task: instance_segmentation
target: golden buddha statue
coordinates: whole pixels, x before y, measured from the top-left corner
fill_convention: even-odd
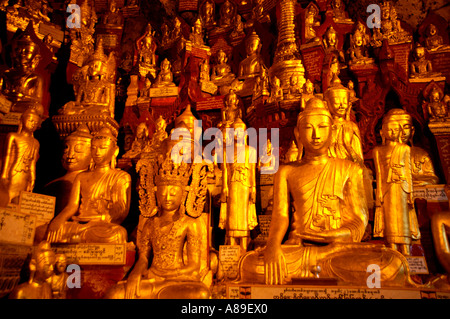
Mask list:
[[[260,158],[259,158],[257,166],[258,170],[263,174],[274,174],[278,168],[278,164],[276,156],[273,153],[273,147],[271,142],[269,138],[264,146],[266,150]]]
[[[350,36],[350,48],[348,49],[350,61],[349,59],[349,65],[362,64],[374,64],[374,59],[369,57],[368,48],[368,44],[366,41],[366,34],[361,33],[358,29]]]
[[[10,299],[52,299],[53,297],[51,285],[48,282],[54,272],[55,254],[51,248],[49,243],[44,241],[37,245],[33,251],[29,264],[30,276],[28,282],[23,283],[15,287],[9,296]]]
[[[42,119],[42,113],[34,108],[28,108],[21,116],[17,132],[8,133],[5,143],[5,153],[3,159],[3,164],[0,182],[1,186],[0,207],[5,207],[10,203],[18,204],[20,193],[24,191],[32,192],[34,188],[36,176],[36,163],[39,157],[39,143],[34,137],[34,133],[40,126]]]
[[[246,96],[251,95],[253,88],[255,77],[261,75],[262,71],[265,67],[260,53],[262,46],[261,40],[254,30],[251,35],[247,38],[246,43],[246,51],[247,57],[241,61],[239,65],[238,78],[240,81],[244,81],[241,89],[238,93],[242,96]]]
[[[339,62],[345,62],[345,58],[344,54],[342,50],[338,49],[338,36],[336,30],[332,27],[334,26],[329,26],[331,27],[328,27],[324,35],[323,36],[323,43],[326,55],[335,55]]]
[[[40,49],[37,43],[33,42],[29,34],[24,32],[17,38],[13,40],[11,56],[12,60],[12,67],[0,75],[0,94],[12,103],[10,111],[17,112],[24,112],[28,107],[41,105],[43,96],[43,78],[35,72],[40,60]]]
[[[206,279],[211,272],[207,261],[209,257],[209,250],[207,238],[207,225],[202,217],[203,207],[206,194],[206,165],[200,164],[174,163],[170,156],[160,156],[154,167],[153,173],[147,178],[147,187],[154,206],[148,210],[141,207],[141,215],[145,216],[141,235],[137,241],[139,257],[126,281],[120,282],[106,293],[105,299],[169,299],[176,298],[197,299],[210,298],[211,294]]]
[[[450,46],[445,44],[444,44],[442,36],[439,35],[436,27],[434,24],[430,23],[427,27],[425,33],[425,46],[427,50],[432,52],[435,51],[450,50]]]
[[[320,43],[321,41],[319,37],[317,37],[314,27],[320,25],[320,22],[316,20],[318,20],[318,15],[319,11],[317,7],[313,5],[312,5],[306,10],[305,15],[305,29],[304,33],[305,41],[306,43],[313,42]]]
[[[301,96],[301,107],[302,111],[304,109],[307,102],[310,99],[315,97],[314,92],[314,83],[312,83],[308,78],[305,83],[303,88],[303,92]]]
[[[281,82],[279,78],[275,76],[274,76],[272,80],[271,91],[270,96],[268,102],[277,102],[283,100],[284,96],[283,89],[281,86]]]
[[[392,109],[383,118],[381,133],[383,144],[373,149],[373,156],[376,173],[376,178],[377,186],[375,198],[376,209],[374,223],[374,237],[383,237],[389,246],[394,249],[398,249],[403,255],[410,255],[410,248],[413,239],[419,239],[420,235],[417,218],[414,207],[413,188],[411,154],[411,147],[402,141],[403,130],[410,129],[411,116],[402,109]]]
[[[67,263],[67,259],[65,254],[56,254],[55,257],[54,274],[50,277],[50,281],[52,290],[53,299],[66,299],[68,290],[67,281],[69,275],[66,271]]]
[[[321,277],[338,279],[340,285],[356,285],[366,287],[368,264],[378,264],[381,270],[380,274],[384,287],[394,286],[399,287],[416,286],[409,276],[406,258],[396,251],[379,244],[359,243],[363,236],[368,220],[368,210],[364,191],[362,169],[359,165],[347,160],[329,157],[328,148],[332,139],[332,117],[322,100],[314,98],[307,102],[305,110],[300,112],[294,133],[298,144],[304,148],[305,153],[301,161],[281,165],[275,176],[272,218],[266,247],[248,253],[242,257],[239,263],[239,282],[244,283],[277,284],[290,283],[293,278],[315,278],[314,269],[322,268]],[[289,216],[290,197],[293,199],[294,210],[293,215]],[[283,243],[283,239],[290,225],[288,240]]]
[[[412,177],[413,187],[428,185],[435,185],[440,181],[435,172],[432,160],[427,152],[421,148],[413,145],[413,138],[415,130],[412,119],[405,111],[405,116],[401,116],[401,111],[400,114],[396,119],[402,129],[400,134],[401,142],[411,146],[410,150]]]
[[[66,172],[63,176],[56,179],[45,185],[44,190],[45,194],[56,197],[55,213],[57,214],[67,205],[69,196],[75,179],[79,173],[87,171],[93,165],[93,161],[91,153],[91,144],[92,136],[88,128],[85,124],[82,124],[64,140],[64,149],[62,157],[62,165]]]
[[[242,111],[239,105],[239,101],[238,97],[234,91],[230,90],[228,94],[224,98],[224,106],[221,112],[221,122],[218,126],[224,128],[231,127],[234,122],[239,118],[243,119],[242,118]]]
[[[426,58],[426,49],[419,44],[414,48],[414,54],[413,52],[414,60],[410,65],[410,78],[430,78],[440,76],[441,74],[437,72],[433,72],[432,62]]]
[[[156,129],[151,138],[150,141],[142,151],[142,156],[152,156],[151,152],[152,153],[157,152],[159,149],[163,141],[168,138],[168,135],[166,131],[167,123],[161,114],[155,122]]]
[[[91,151],[94,163],[92,170],[80,173],[75,178],[67,206],[49,223],[47,239],[49,242],[66,243],[82,242],[93,243],[127,243],[127,230],[119,225],[127,217],[130,207],[131,185],[131,178],[129,174],[115,167],[116,158],[119,152],[116,136],[107,128],[102,128],[92,139]]]
[[[247,144],[245,135],[246,125],[239,117],[234,122],[232,126],[234,130],[234,142],[233,153],[227,153],[228,148],[224,147],[224,154],[222,182],[221,205],[219,223],[219,228],[226,230],[226,245],[239,245],[242,251],[246,251],[250,238],[250,232],[257,224],[256,210],[255,206],[256,198],[256,150]]]
[[[203,28],[204,28],[202,21],[199,17],[194,23],[193,27],[192,25],[192,30],[189,36],[189,40],[192,42],[193,46],[202,47],[205,45],[204,38]]]
[[[283,163],[285,164],[293,162],[296,162],[300,160],[302,156],[302,152],[300,152],[298,147],[297,146],[295,141],[293,139],[290,144],[290,146],[285,155]],[[303,151],[303,150],[304,149],[300,150]]]
[[[231,26],[232,26],[236,16],[236,7],[234,3],[229,0],[227,0],[221,5],[220,9],[220,13],[219,26],[222,28],[227,28]]]
[[[155,88],[162,87],[175,86],[175,84],[173,81],[173,74],[171,70],[171,65],[170,61],[166,58],[161,62],[160,71],[157,76],[154,83],[153,82],[152,87],[157,87]]]
[[[205,28],[209,29],[217,24],[215,20],[215,2],[212,0],[205,0],[200,3],[199,9],[200,17],[200,18]]]
[[[429,114],[430,118],[430,122],[435,122],[439,121],[443,122],[448,119],[448,108],[447,104],[445,100],[449,96],[444,97],[443,91],[438,87],[434,86],[430,93],[429,92],[428,100],[426,104]]]
[[[236,76],[232,73],[231,68],[228,63],[228,58],[226,53],[221,49],[216,53],[216,59],[217,63],[212,68],[211,80],[214,84],[218,86],[221,94],[228,92],[232,83]]]
[[[242,36],[245,36],[245,32],[244,31],[245,25],[240,14],[236,14],[234,20],[233,26],[234,26],[232,31],[230,34],[230,38],[233,39],[238,38]]]
[[[342,0],[332,0],[331,2],[331,6],[333,18],[333,21],[337,23],[352,23],[353,21],[349,18],[347,13],[345,10]]]
[[[156,76],[156,57],[155,53],[156,49],[156,44],[154,36],[155,32],[156,31],[152,31],[151,23],[149,23],[144,34],[138,41],[138,63],[139,73],[141,77],[145,78],[149,73],[153,80]]]
[[[139,158],[143,152],[150,142],[149,131],[146,122],[142,122],[137,126],[136,130],[135,139],[132,144],[131,149],[126,152],[122,157],[131,159],[134,158]]]
[[[85,64],[86,59],[94,52],[94,43],[95,41],[94,36],[95,30],[95,26],[98,20],[95,9],[91,7],[88,0],[85,0],[81,6],[80,24],[80,28],[70,28],[69,32],[71,41],[70,54],[70,61],[81,67]],[[70,3],[76,4],[75,0]]]
[[[124,18],[122,14],[118,8],[117,7],[116,0],[109,0],[108,12],[104,14],[103,20],[103,24],[108,28],[122,28],[124,23]]]
[[[288,93],[286,97],[287,100],[297,99],[301,98],[301,96],[303,92],[303,86],[301,82],[299,80],[299,76],[295,74],[292,74],[289,81]]]
[[[254,22],[257,21],[261,23],[270,23],[270,16],[268,13],[264,12],[263,0],[254,0],[253,2],[253,6],[251,16],[251,18],[248,24],[248,28],[249,27],[253,26]]]
[[[411,35],[401,27],[401,22],[398,20],[395,6],[393,5],[391,1],[386,1],[381,4],[381,14],[380,29],[376,28],[380,33],[382,39],[387,39],[391,45],[392,44],[406,42],[410,42],[412,39],[412,35]],[[380,42],[378,39],[376,47],[381,45],[381,40]],[[375,30],[374,31],[374,38],[375,36]]]
[[[107,114],[114,119],[115,101],[115,84],[114,79],[116,71],[116,63],[113,51],[107,57],[104,52],[102,40],[100,37],[95,51],[86,61],[82,68],[75,72],[73,77],[76,100],[67,102],[58,112],[63,115],[94,114]]]

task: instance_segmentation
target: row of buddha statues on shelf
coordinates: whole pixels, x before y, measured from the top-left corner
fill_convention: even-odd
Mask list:
[[[164,119],[159,119],[157,132],[149,143],[146,125],[141,125],[133,149],[123,156],[133,156],[135,151],[142,150],[136,167],[140,177],[139,188],[140,214],[136,238],[139,257],[128,277],[108,291],[107,298],[210,298],[212,278],[217,272],[217,257],[208,245],[205,204],[207,188],[207,177],[222,175],[219,227],[226,230],[226,244],[240,245],[243,253],[239,263],[239,282],[274,284],[288,283],[294,278],[330,277],[348,285],[365,285],[367,264],[379,264],[385,287],[420,287],[411,277],[405,256],[410,256],[412,243],[421,239],[412,191],[415,186],[439,183],[430,158],[424,150],[410,144],[414,133],[412,117],[402,109],[393,109],[384,116],[381,130],[382,144],[373,149],[375,172],[371,172],[364,164],[359,128],[350,118],[350,90],[342,85],[337,76],[321,98],[311,97],[299,114],[294,132],[298,153],[294,161],[281,165],[274,177],[272,220],[266,247],[248,251],[251,230],[257,225],[256,206],[256,150],[247,144],[243,136],[247,127],[235,105],[239,98],[232,90],[226,97],[226,108],[222,113],[221,131],[234,128],[234,138],[217,141],[225,145],[234,139],[234,156],[227,147],[216,148],[216,155],[223,156],[223,164],[202,160],[191,163],[182,160],[187,154],[192,160],[203,154],[195,154],[194,118],[189,105],[175,121],[175,130],[168,136]],[[119,150],[116,136],[107,127],[92,135],[87,126],[81,126],[67,138],[64,159],[68,174],[47,185],[62,190],[58,183],[65,182],[71,185],[56,199],[64,201],[52,222],[36,229],[36,239],[44,250],[46,243],[126,243],[130,241],[127,230],[120,225],[129,213],[131,194],[131,175],[115,167]],[[2,186],[10,189],[9,193],[1,192],[11,202],[20,190],[32,190],[39,147],[32,134],[39,126],[40,114],[32,107],[23,113],[21,129],[8,135],[8,152],[3,163]],[[448,242],[443,224],[448,226],[447,214],[437,218],[434,234],[436,250],[447,266]],[[361,242],[369,223],[368,209],[375,206],[373,236],[384,238],[386,244]],[[50,252],[37,250],[33,263],[50,263],[54,258]],[[51,277],[36,271],[29,285]],[[19,298],[31,288],[25,284],[11,295]],[[375,175],[376,191],[373,199],[372,180]],[[181,140],[171,135],[185,131]]]

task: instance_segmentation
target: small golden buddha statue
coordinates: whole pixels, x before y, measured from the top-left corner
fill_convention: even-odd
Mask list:
[[[377,187],[375,198],[376,209],[374,223],[374,237],[383,237],[389,246],[394,249],[398,249],[403,255],[410,255],[410,249],[412,240],[421,238],[418,226],[417,218],[414,207],[411,153],[411,147],[402,142],[402,132],[409,127],[412,121],[410,115],[401,109],[392,109],[383,118],[381,134],[383,141],[382,146],[376,146],[373,150],[373,157],[375,166]]]
[[[80,28],[71,28],[69,32],[71,40],[70,55],[70,61],[81,67],[85,64],[86,59],[94,52],[94,44],[95,40],[94,38],[95,28],[98,18],[96,14],[95,9],[91,7],[88,0],[85,0],[80,7],[81,11]],[[76,4],[76,1],[73,2]]]
[[[410,78],[429,78],[439,76],[442,74],[433,71],[432,62],[426,58],[426,52],[425,48],[418,44],[414,49],[414,61],[411,62],[410,67]]]
[[[339,62],[345,62],[344,52],[343,54],[342,50],[338,49],[338,36],[336,30],[332,27],[334,26],[329,26],[331,27],[328,27],[324,35],[323,36],[323,41],[325,52],[327,55],[332,54],[336,56]]]
[[[68,290],[67,281],[69,275],[66,271],[67,263],[67,259],[65,254],[56,254],[55,257],[54,273],[49,280],[51,284],[53,299],[66,299]]]
[[[246,125],[239,117],[234,122],[232,126],[234,130],[234,153],[226,153],[224,157],[222,181],[221,205],[219,223],[219,228],[226,230],[226,239],[225,244],[230,245],[239,245],[242,251],[246,251],[250,240],[250,231],[256,227],[257,221],[255,204],[256,200],[256,150],[247,144],[245,135]]]
[[[255,21],[257,21],[261,23],[270,23],[270,15],[265,12],[264,11],[263,0],[254,0],[253,2],[253,6],[252,11],[250,24],[247,26],[252,26]]]
[[[166,131],[167,123],[165,119],[164,119],[162,115],[160,115],[156,121],[155,124],[156,128],[151,138],[150,143],[143,149],[142,153],[143,157],[145,152],[146,153],[145,157],[146,156],[151,152],[158,151],[163,141],[168,138],[168,135]]]
[[[139,53],[138,62],[139,73],[144,79],[149,73],[153,80],[156,76],[156,57],[155,53],[156,49],[156,44],[154,36],[155,32],[156,31],[152,31],[151,23],[149,23],[144,34],[138,41],[138,55]]]
[[[426,103],[430,118],[430,122],[435,122],[439,121],[443,122],[448,119],[448,107],[446,103],[446,99],[443,95],[443,91],[436,86],[435,85],[429,94],[427,103]]]
[[[236,76],[232,73],[231,68],[228,63],[228,58],[226,53],[221,49],[216,53],[216,58],[217,64],[214,65],[212,69],[211,80],[214,84],[218,86],[221,93],[225,91],[229,92],[229,87],[234,80]]]
[[[210,73],[210,68],[209,61],[206,59],[204,59],[200,64],[199,68],[200,70],[199,81],[202,82],[210,82],[211,78]]]
[[[34,188],[36,176],[36,163],[39,157],[39,143],[34,137],[34,133],[40,126],[42,119],[42,113],[34,108],[28,108],[21,116],[17,132],[8,133],[5,143],[5,153],[3,159],[3,165],[1,175],[1,192],[0,207],[5,207],[10,203],[14,203],[18,204],[19,196],[22,191],[32,192]]]
[[[349,61],[349,65],[362,64],[374,64],[374,59],[369,57],[368,49],[367,47],[368,45],[365,40],[365,34],[361,33],[358,29],[350,36],[351,45],[348,51],[350,59]]]
[[[173,74],[171,70],[171,65],[170,61],[166,58],[161,62],[160,71],[157,76],[154,83],[153,82],[152,87],[157,87],[155,88],[162,87],[175,86],[175,84],[173,81]]]
[[[221,5],[220,10],[220,15],[219,26],[222,28],[227,28],[233,25],[234,21],[236,17],[236,6],[229,0],[227,0]]]
[[[103,49],[103,42],[100,37],[95,51],[86,61],[82,68],[77,71],[73,76],[74,82],[74,88],[76,99],[65,104],[58,112],[63,115],[88,114],[106,114],[114,118],[115,102],[115,85],[114,80],[116,69],[116,63],[113,52],[106,56]]]
[[[124,23],[124,18],[122,14],[118,8],[117,7],[116,0],[109,0],[108,12],[104,14],[103,20],[103,24],[108,28],[122,28]]]
[[[284,163],[285,164],[293,162],[296,162],[301,159],[302,155],[294,140],[292,140],[290,144],[290,146],[285,155],[283,164]],[[300,150],[303,151],[303,150],[304,149]]]
[[[243,96],[247,95],[251,95],[253,87],[255,77],[261,75],[262,71],[265,67],[260,53],[262,46],[261,40],[257,34],[254,30],[253,33],[247,38],[246,43],[246,51],[247,57],[241,61],[239,65],[238,78],[239,80],[244,81],[241,91],[239,94]]]
[[[0,94],[5,96],[6,99],[13,103],[10,110],[14,112],[24,112],[28,107],[42,105],[43,89],[43,78],[35,72],[40,60],[40,49],[37,43],[33,42],[28,33],[22,33],[19,37],[13,40],[11,56],[12,60],[12,67],[4,72],[0,77]]]
[[[413,187],[428,185],[434,185],[438,184],[439,180],[435,172],[432,159],[431,160],[430,154],[423,149],[419,147],[413,145],[413,139],[415,130],[411,116],[407,115],[408,116],[398,116],[397,121],[402,129],[400,133],[401,142],[411,146],[410,151],[411,159],[411,163],[412,177]]]
[[[263,174],[274,174],[278,168],[277,161],[277,159],[273,153],[273,148],[270,139],[268,139],[264,146],[266,150],[260,158],[259,158],[257,166],[258,170]]]
[[[230,90],[228,94],[224,98],[224,106],[221,112],[221,122],[219,126],[224,128],[231,127],[234,122],[239,118],[242,118],[242,111],[239,105],[239,101],[238,97],[234,91]]]
[[[321,41],[319,37],[317,37],[314,27],[320,25],[320,22],[316,20],[318,20],[318,14],[319,12],[317,7],[313,5],[312,5],[306,10],[305,17],[305,41],[306,43],[311,42],[315,42],[320,43]]]
[[[200,18],[204,27],[208,29],[209,29],[216,25],[217,23],[215,20],[215,2],[212,0],[206,0],[202,1],[199,7]]]
[[[203,28],[204,28],[202,21],[199,17],[192,26],[192,30],[189,36],[189,40],[192,42],[193,46],[202,47],[205,45],[204,38]]]
[[[90,243],[127,243],[127,231],[119,224],[125,219],[129,212],[131,191],[131,178],[129,174],[114,167],[119,150],[116,136],[107,128],[103,128],[92,138],[91,150],[94,163],[92,170],[78,174],[75,179],[67,206],[49,223],[47,239],[49,242],[66,243],[75,243],[79,242]]]
[[[150,141],[149,132],[146,122],[142,122],[137,126],[136,131],[135,138],[133,142],[130,150],[125,153],[122,157],[131,159],[134,158],[138,158],[140,157],[142,153],[148,145]]]
[[[450,46],[444,44],[442,36],[439,35],[437,29],[435,25],[431,23],[427,27],[425,33],[426,38],[425,39],[425,46],[427,50],[432,52],[434,51],[449,50]]]
[[[382,37],[382,39],[387,39],[390,44],[405,42],[410,42],[412,39],[412,35],[411,35],[401,27],[401,23],[398,19],[396,9],[391,1],[386,1],[381,4],[381,28],[376,30],[377,31],[381,31],[380,34]],[[381,45],[381,39],[374,39],[377,40],[377,46]],[[375,29],[374,31],[374,36],[375,38]]]
[[[299,76],[295,74],[292,74],[289,81],[288,93],[286,97],[286,99],[299,99],[301,96],[303,92],[303,86],[299,81]]]
[[[301,96],[301,108],[302,110],[306,107],[305,106],[309,99],[315,97],[314,92],[314,83],[312,83],[308,78],[304,84],[303,91],[303,92]]]
[[[51,285],[48,282],[54,273],[55,255],[48,242],[43,241],[34,248],[29,264],[30,276],[29,281],[19,285],[13,290],[9,296],[10,299],[52,299],[53,297]]]
[[[272,80],[271,93],[269,98],[269,102],[277,102],[283,100],[284,96],[283,89],[281,86],[281,82],[279,78],[275,76],[274,76]]]
[[[120,282],[106,293],[105,299],[158,299],[177,298],[197,299],[210,298],[211,293],[205,281],[210,271],[207,261],[209,257],[207,234],[207,225],[202,217],[203,207],[206,194],[206,184],[202,182],[206,177],[206,166],[201,164],[188,164],[184,162],[176,165],[169,156],[159,158],[155,166],[154,174],[148,180],[154,207],[150,210],[141,211],[141,216],[145,215],[145,223],[142,229],[142,233],[137,242],[139,257],[126,281]]]
[[[347,13],[345,10],[342,0],[332,0],[331,2],[331,6],[333,17],[333,21],[337,23],[352,23],[353,21],[349,18]]]
[[[233,25],[234,27],[230,35],[230,37],[231,39],[238,38],[242,36],[245,36],[245,32],[244,31],[245,25],[240,14],[236,14],[234,19],[234,23]]]

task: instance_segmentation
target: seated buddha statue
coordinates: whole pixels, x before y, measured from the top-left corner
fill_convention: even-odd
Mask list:
[[[220,9],[220,13],[219,26],[222,28],[227,28],[233,25],[236,15],[236,7],[234,3],[229,0],[227,0],[221,5]]]
[[[350,36],[351,38],[350,43],[351,41],[351,45],[348,51],[350,60],[349,63],[350,65],[359,64],[370,64],[374,63],[374,59],[369,57],[368,48],[368,44],[366,41],[366,35],[362,33],[358,30],[354,30],[356,31]]]
[[[352,23],[353,21],[349,18],[347,13],[345,10],[342,0],[332,0],[331,2],[331,6],[333,18],[334,22],[339,23]]]
[[[242,96],[248,96],[252,94],[253,89],[254,81],[256,77],[261,75],[262,71],[265,67],[260,53],[262,45],[261,40],[255,31],[246,39],[246,51],[247,57],[242,60],[239,65],[238,78],[241,81],[245,81],[242,83],[242,87],[238,94]]]
[[[230,65],[228,63],[228,58],[226,53],[221,49],[216,53],[216,59],[217,63],[212,68],[211,80],[214,84],[218,86],[221,93],[225,92],[228,87],[228,91],[231,84],[235,78],[235,75],[232,73]]]
[[[47,238],[48,242],[67,243],[127,243],[127,231],[119,224],[127,217],[130,207],[131,185],[131,178],[129,174],[119,169],[115,169],[116,159],[119,152],[116,136],[107,128],[102,128],[93,138],[91,144],[91,150],[94,166],[90,171],[79,173],[74,180],[67,206],[49,223]]]
[[[109,3],[108,12],[104,15],[103,20],[103,24],[108,28],[122,28],[124,23],[124,18],[122,14],[117,7],[116,0],[110,0]]]
[[[12,60],[12,67],[6,70],[0,77],[0,94],[12,103],[10,111],[17,112],[24,112],[28,107],[38,105],[42,103],[43,93],[43,78],[35,72],[40,60],[40,49],[37,43],[33,42],[29,34],[24,32],[17,38],[13,40],[11,56]]]
[[[281,165],[274,179],[274,198],[271,224],[266,247],[248,253],[240,259],[238,281],[242,283],[281,284],[290,282],[294,278],[314,278],[313,269],[322,268],[320,276],[338,279],[342,285],[358,285],[366,287],[368,265],[375,264],[380,265],[380,275],[384,286],[415,286],[409,276],[406,258],[396,251],[379,244],[360,243],[368,221],[368,212],[366,196],[363,190],[363,179],[361,166],[348,160],[329,157],[328,150],[332,136],[332,117],[321,99],[313,98],[307,102],[306,107],[299,115],[294,133],[298,144],[304,148],[304,155],[300,161]],[[290,197],[293,199],[294,213],[289,217]],[[283,239],[290,225],[288,239],[283,245]]]
[[[210,29],[218,23],[215,21],[215,2],[212,0],[205,0],[200,3],[199,9],[200,17],[200,18],[204,25],[206,29]]]
[[[410,78],[429,78],[434,77],[442,75],[437,72],[433,72],[433,67],[431,61],[426,58],[426,52],[425,48],[418,44],[414,49],[413,55],[414,61],[411,62],[410,67]]]
[[[137,44],[138,48],[138,63],[139,73],[142,77],[146,77],[150,73],[153,80],[156,76],[156,57],[155,52],[156,48],[156,44],[154,36],[155,32],[152,32],[152,28],[150,23],[149,23],[143,36],[139,39]]]
[[[207,225],[202,217],[204,196],[206,195],[206,187],[195,187],[202,185],[201,181],[206,177],[205,170],[207,166],[200,164],[174,163],[170,156],[161,156],[155,165],[155,169],[148,181],[147,190],[151,190],[150,195],[154,204],[153,209],[141,211],[143,223],[142,232],[137,241],[139,257],[127,279],[112,287],[106,294],[105,299],[170,299],[174,298],[193,299],[210,298],[211,294],[208,286],[204,281],[210,269],[207,263],[208,254],[207,237]],[[193,208],[195,204],[188,205],[190,200],[200,205],[197,210]],[[199,174],[196,181],[194,174]]]
[[[115,85],[114,81],[115,69],[115,60],[113,51],[107,57],[104,52],[101,37],[97,44],[97,48],[93,54],[89,56],[82,68],[75,72],[73,77],[76,100],[67,102],[58,112],[63,115],[94,114],[106,114],[114,118],[115,98]]]
[[[434,86],[430,93],[426,102],[425,103],[429,113],[430,118],[430,122],[434,122],[438,121],[445,122],[448,118],[448,104],[447,106],[446,97],[448,100],[448,96],[444,96],[443,92],[438,86]]]
[[[204,28],[202,20],[200,18],[198,19],[197,19],[192,27],[192,28],[191,32],[189,36],[189,40],[192,42],[193,46],[200,47],[201,47],[205,46],[204,37],[204,33],[203,28]]]
[[[139,158],[144,149],[146,148],[150,141],[149,135],[149,131],[146,122],[142,122],[137,126],[136,130],[135,139],[132,144],[131,149],[126,152],[123,156],[123,158]]]
[[[435,25],[431,23],[427,27],[425,33],[425,47],[426,47],[428,51],[433,51],[450,50],[450,46],[445,44],[442,37],[438,33],[438,31]]]
[[[170,61],[166,58],[161,62],[160,71],[157,76],[153,84],[152,83],[152,87],[158,88],[160,87],[175,86],[175,84],[173,81],[173,74],[171,68],[172,67]]]

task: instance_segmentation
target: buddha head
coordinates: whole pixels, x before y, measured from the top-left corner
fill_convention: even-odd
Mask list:
[[[38,45],[31,39],[30,35],[26,33],[21,33],[23,34],[13,41],[12,49],[12,53],[11,53],[13,64],[16,69],[21,69],[25,71],[34,71],[38,64],[40,59],[40,49]]]
[[[435,36],[437,33],[437,29],[435,25],[433,24],[429,24],[426,30],[426,35],[429,37]]]
[[[87,72],[88,76],[92,78],[98,79],[102,76],[106,74],[106,69],[107,57],[104,53],[103,46],[103,42],[101,38],[98,41],[97,47],[95,51],[89,58],[86,63],[88,67]]]
[[[246,42],[246,52],[248,56],[255,54],[259,54],[262,45],[259,37],[256,32],[253,31],[253,32],[248,38]]]
[[[157,119],[155,123],[156,129],[157,132],[161,132],[164,131],[165,133],[166,126],[167,124],[164,118],[163,118],[161,114],[158,119]]]
[[[330,48],[334,48],[337,47],[337,33],[333,27],[331,25],[327,30],[324,36],[326,46]]]
[[[441,90],[436,86],[435,85],[429,95],[429,101],[433,103],[440,102],[442,97]]]
[[[165,59],[161,62],[161,72],[166,73],[170,72],[171,68],[171,64],[169,60],[167,58]]]
[[[417,45],[414,49],[414,55],[416,60],[420,60],[425,58],[425,48],[420,45]]]
[[[350,107],[349,99],[350,101],[350,91],[345,87],[341,83],[338,77],[335,75],[333,79],[331,84],[324,94],[324,99],[328,106],[329,110],[334,118],[341,118],[348,119],[349,115]]]
[[[136,137],[137,139],[141,139],[148,138],[149,134],[148,128],[145,122],[142,122],[137,126],[136,131]]]
[[[102,167],[110,166],[111,168],[115,168],[116,163],[116,159],[118,155],[119,151],[119,147],[117,145],[117,140],[116,136],[112,133],[110,129],[106,127],[102,127],[94,136],[92,140],[91,149],[92,156],[94,163],[95,167],[101,168]]]
[[[314,85],[308,78],[304,85],[305,87],[305,92],[310,95],[314,93]]]
[[[65,272],[66,270],[67,263],[67,259],[65,254],[56,254],[55,259],[55,263],[54,270],[56,274],[61,274]]]
[[[364,45],[364,41],[363,34],[358,30],[356,30],[353,35],[353,43],[355,47],[362,47]]]
[[[227,56],[227,55],[221,48],[217,53],[217,62],[220,64],[226,63],[228,59]]]
[[[311,98],[306,104],[305,108],[299,115],[297,121],[297,125],[294,130],[294,134],[297,140],[297,144],[300,150],[303,147],[305,151],[305,155],[326,155],[331,142],[332,134],[332,120],[331,115],[324,102],[318,98]]]
[[[412,124],[412,119],[410,115],[402,109],[395,108],[397,109],[392,109],[383,117],[382,124],[382,128],[380,133],[383,140],[383,144],[387,141],[392,141],[397,142],[406,143],[411,140],[414,132],[414,128]]]
[[[87,126],[84,124],[78,127],[76,131],[69,135],[65,140],[65,146],[62,158],[62,164],[65,169],[69,172],[75,171],[86,170],[89,168],[92,162],[91,149],[91,145],[92,137]]]
[[[232,128],[233,126],[234,132],[234,140],[239,143],[237,144],[241,144],[245,143],[245,137],[247,133],[246,132],[247,127],[245,123],[239,118],[237,118],[233,123]]]
[[[20,118],[20,120],[18,128],[18,133],[25,131],[31,134],[32,134],[39,128],[42,121],[42,113],[40,108],[30,107],[24,111],[22,114]]]
[[[32,254],[29,266],[31,275],[30,278],[30,282],[35,281],[42,283],[49,278],[54,274],[55,254],[51,248],[49,242],[44,241],[39,243]]]
[[[388,0],[387,2],[384,2],[381,7],[381,12],[382,20],[388,20],[390,19],[391,9],[391,4]]]
[[[238,102],[238,98],[234,90],[230,90],[228,94],[225,96],[224,101],[226,107],[237,107]]]

